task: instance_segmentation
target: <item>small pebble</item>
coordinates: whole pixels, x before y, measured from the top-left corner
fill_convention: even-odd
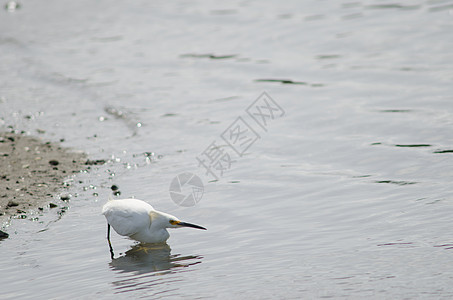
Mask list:
[[[69,201],[71,196],[68,194],[63,194],[65,195],[60,195],[60,199],[63,201]]]
[[[102,165],[106,163],[106,160],[100,159],[96,160],[87,160],[85,164],[88,165]]]
[[[7,207],[14,207],[20,205],[16,202],[11,200],[11,201],[8,202]]]
[[[49,164],[55,166],[59,164],[60,163],[56,160],[51,160],[50,159]]]
[[[8,235],[7,233],[0,230],[0,239],[8,238],[9,237],[9,233]]]

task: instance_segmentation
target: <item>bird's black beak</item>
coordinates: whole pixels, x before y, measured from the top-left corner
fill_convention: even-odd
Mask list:
[[[185,222],[179,222],[176,224],[182,227],[189,227],[198,229],[207,230],[207,229],[201,226]]]

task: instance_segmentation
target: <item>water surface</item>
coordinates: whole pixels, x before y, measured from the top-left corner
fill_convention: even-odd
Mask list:
[[[97,167],[68,181],[73,197],[65,214],[50,210],[36,221],[27,219],[13,220],[7,228],[11,238],[2,241],[2,298],[142,298],[241,298],[256,299],[293,298],[418,298],[447,299],[453,296],[451,216],[453,212],[452,181],[453,118],[452,91],[453,7],[450,1],[418,1],[410,4],[367,0],[358,2],[294,1],[234,1],[230,3],[135,1],[124,4],[101,1],[22,1],[17,11],[0,11],[0,53],[0,105],[3,123],[53,141],[64,139],[63,145],[87,151],[93,159],[111,159],[107,165]],[[118,185],[122,196],[147,200],[156,208],[208,228],[207,232],[187,229],[174,230],[167,246],[145,252],[129,240],[113,235],[116,257],[112,261],[105,238],[106,223],[99,211],[111,193],[112,184]],[[208,177],[195,159],[214,141],[221,143],[221,135],[240,116],[252,125],[260,137],[243,156],[232,156],[234,162],[217,182]],[[179,207],[171,201],[168,189],[173,177],[183,172],[197,173],[206,185],[203,198],[195,207]],[[274,121],[264,130],[247,117],[246,109],[265,90],[286,113]]]

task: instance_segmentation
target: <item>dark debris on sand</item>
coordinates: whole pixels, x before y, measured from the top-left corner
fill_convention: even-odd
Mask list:
[[[60,146],[59,144],[43,141],[37,138],[20,134],[9,132],[4,132],[0,134],[0,225],[8,218],[31,210],[42,209],[49,206],[55,194],[59,193],[65,187],[63,183],[65,178],[83,170],[87,169],[89,165],[100,165],[105,163],[105,160],[88,160],[85,154],[81,152],[76,152]],[[6,233],[0,230],[0,239],[7,237]]]

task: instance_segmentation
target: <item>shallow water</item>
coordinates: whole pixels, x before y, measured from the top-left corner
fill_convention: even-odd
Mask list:
[[[66,212],[51,210],[35,219],[14,219],[6,229],[11,238],[1,241],[2,298],[110,298],[115,295],[125,298],[293,298],[422,298],[445,299],[453,297],[453,275],[450,264],[453,253],[452,214],[453,62],[453,4],[448,1],[419,1],[409,4],[374,1],[347,2],[291,1],[235,1],[227,3],[134,1],[124,4],[101,1],[22,1],[17,11],[0,11],[0,80],[0,108],[4,123],[54,141],[64,140],[63,145],[86,151],[93,158],[109,158],[110,162],[69,180],[73,197]],[[144,250],[114,233],[115,259],[111,260],[105,238],[106,223],[99,211],[111,193],[112,183],[118,185],[122,196],[148,200],[155,208],[208,228],[208,232],[187,229],[173,230],[167,247]],[[230,149],[231,165],[216,182],[196,161],[212,142],[226,144],[221,136],[239,116],[260,136],[241,157]],[[204,182],[204,194],[199,204],[189,207],[177,206],[171,199],[168,186],[177,175],[186,172],[196,173]],[[245,111],[265,90],[285,112],[262,129]]]

